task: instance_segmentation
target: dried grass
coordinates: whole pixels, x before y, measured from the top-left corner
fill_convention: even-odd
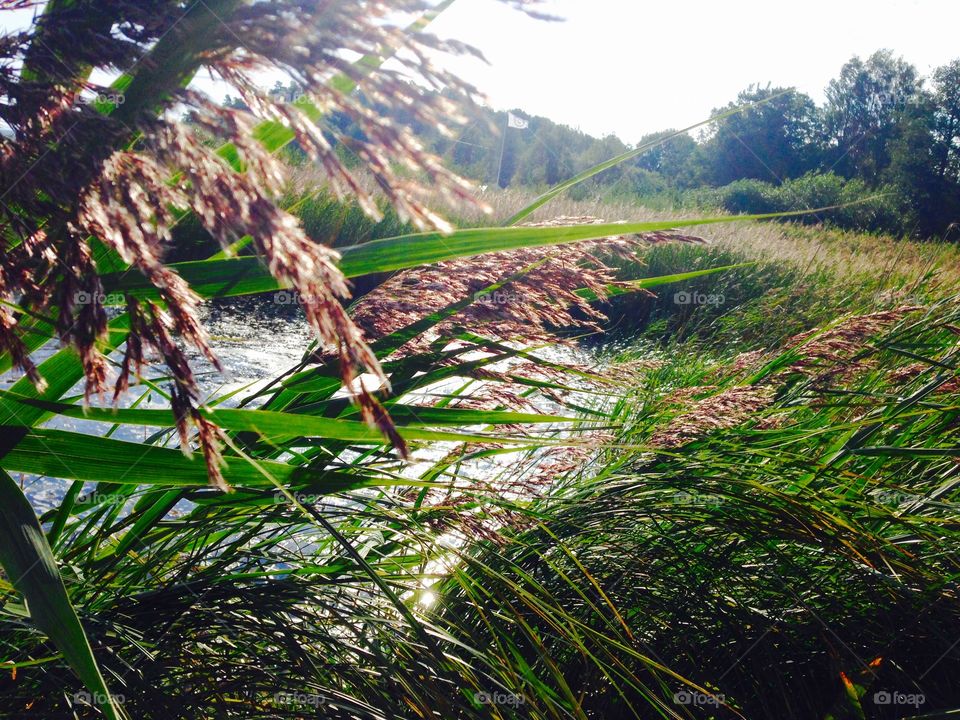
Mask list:
[[[702,243],[699,237],[674,233],[657,232],[643,234],[623,235],[553,247],[523,249],[449,261],[399,273],[360,300],[352,310],[353,321],[371,337],[382,337],[470,296],[475,296],[475,302],[435,327],[434,336],[449,333],[457,324],[464,324],[476,333],[486,333],[503,340],[519,340],[525,343],[557,340],[553,330],[575,328],[583,332],[599,332],[606,317],[575,292],[585,287],[602,299],[610,287],[619,285],[614,270],[608,263],[614,260],[635,261],[637,251],[646,246],[667,242]],[[603,220],[590,216],[561,216],[548,221],[528,224],[534,226],[601,224]],[[484,294],[483,289],[519,274],[496,291]],[[429,342],[429,338],[419,338],[416,344],[408,344],[402,351],[408,352]]]
[[[682,405],[685,409],[651,437],[650,444],[656,448],[675,449],[701,438],[713,431],[737,426],[771,404],[776,393],[790,380],[798,374],[809,377],[811,389],[822,390],[829,384],[848,383],[861,373],[876,368],[876,362],[867,351],[871,348],[868,341],[923,307],[905,306],[891,310],[850,317],[827,329],[816,328],[791,338],[777,351],[753,351],[740,354],[730,363],[715,371],[712,375],[731,377],[756,371],[782,353],[795,351],[801,358],[782,370],[766,377],[758,385],[732,387],[698,400],[697,396],[714,391],[717,386],[698,386],[681,388],[664,397],[662,401],[665,405]],[[915,371],[904,368],[894,372],[896,379],[902,383],[919,374],[923,366],[912,366]],[[769,429],[780,426],[783,417],[758,418],[758,429]]]
[[[405,15],[420,16],[432,7],[420,0],[311,3],[288,0],[252,4],[218,0],[191,4],[106,0],[79,11],[70,3],[48,3],[28,30],[8,35],[0,43],[0,97],[13,137],[0,137],[0,178],[5,189],[0,212],[0,299],[33,312],[53,312],[60,340],[75,347],[82,359],[87,397],[107,391],[108,363],[99,345],[108,331],[100,274],[89,240],[94,236],[157,287],[164,306],[128,301],[132,336],[113,394],[118,397],[147,360],[144,350],[155,350],[172,371],[174,408],[184,448],[188,448],[187,422],[192,418],[215,485],[223,486],[215,431],[198,419],[199,391],[183,345],[191,346],[217,364],[198,314],[199,296],[163,261],[173,227],[188,210],[227,251],[234,242],[249,235],[275,278],[304,297],[307,318],[322,342],[336,350],[347,389],[363,371],[387,380],[340,301],[349,295],[345,280],[336,264],[337,252],[310,241],[297,219],[277,205],[285,169],[272,157],[255,128],[265,120],[288,128],[339,199],[355,199],[370,216],[379,217],[378,205],[337,151],[337,144],[351,148],[376,189],[395,209],[402,220],[422,229],[451,227],[427,203],[438,197],[446,204],[482,208],[467,184],[427,151],[407,127],[400,127],[375,108],[404,109],[413,122],[433,126],[446,135],[462,117],[443,93],[425,93],[411,76],[458,97],[477,98],[474,89],[431,63],[428,52],[475,53],[469,47],[421,32],[409,33],[394,23]],[[0,345],[39,388],[44,384],[22,340],[19,314],[0,309]],[[224,108],[205,94],[184,89],[201,68],[228,83],[249,111]],[[257,84],[265,70],[283,72],[304,90],[293,102],[266,94]],[[357,396],[365,419],[398,440],[387,415],[361,385]],[[90,70],[129,70],[130,82],[120,91],[90,83]],[[350,119],[361,132],[350,138],[320,121],[335,112]],[[369,62],[349,63],[345,57],[377,57],[388,50],[395,54],[392,66],[373,72]],[[504,0],[517,8],[535,8],[537,0]],[[97,105],[87,101],[90,91],[113,100]],[[183,108],[190,112],[191,127],[180,121]],[[207,141],[211,139],[227,150],[218,154]]]
[[[657,431],[650,437],[649,444],[653,447],[663,449],[675,449],[701,438],[713,431],[735,427],[772,403],[775,393],[774,388],[767,386],[737,386],[726,390],[696,402],[686,411],[677,416],[663,428]],[[688,394],[695,394],[708,388],[687,388]]]

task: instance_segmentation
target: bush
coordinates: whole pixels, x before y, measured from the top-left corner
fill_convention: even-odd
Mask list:
[[[751,214],[777,212],[784,211],[776,187],[768,183],[752,179],[744,179],[733,182],[719,190],[719,205],[731,213],[747,213]]]
[[[804,216],[799,221],[809,223],[827,222],[846,229],[901,234],[906,231],[902,209],[903,199],[890,187],[872,189],[859,179],[847,180],[832,173],[809,173],[801,177],[776,185],[752,179],[739,180],[714,190],[710,202],[729,212],[754,214],[797,211],[845,205],[850,206]]]

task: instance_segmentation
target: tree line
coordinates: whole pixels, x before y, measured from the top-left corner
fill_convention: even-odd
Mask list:
[[[714,109],[714,116],[747,104],[747,108],[713,124],[696,136],[681,134],[576,188],[575,195],[627,198],[675,206],[718,207],[735,212],[771,212],[863,202],[819,217],[847,227],[922,237],[960,238],[960,58],[938,68],[928,77],[890,50],[880,50],[866,59],[852,57],[828,85],[822,106],[796,88],[751,85],[724,107]],[[529,128],[506,130],[507,114],[472,104],[466,110],[467,121],[458,137],[445,137],[401,110],[391,111],[396,122],[411,128],[451,169],[482,184],[534,188],[553,185],[632,147],[614,135],[597,138],[542,117],[528,117]],[[346,117],[333,117],[337,132],[348,137],[359,132]],[[670,129],[640,137],[635,147],[675,134]],[[278,86],[274,90],[295,99],[295,88]]]

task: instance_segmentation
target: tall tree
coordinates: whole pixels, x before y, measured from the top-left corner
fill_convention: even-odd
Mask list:
[[[574,149],[568,138],[574,131],[562,127],[542,118],[532,118],[528,134],[519,138],[527,145],[519,160],[517,174],[514,180],[526,185],[554,185],[576,174],[573,156]]]
[[[658,173],[671,183],[679,183],[688,171],[691,158],[697,150],[697,142],[688,134],[682,134],[667,140],[639,156],[635,162],[636,166],[643,170]],[[638,146],[657,141],[674,134],[676,131],[671,129],[646,135],[640,139]]]
[[[897,125],[905,109],[921,99],[922,81],[915,67],[900,57],[895,57],[891,50],[879,50],[864,61],[855,56],[842,67],[839,77],[831,81],[826,90],[826,130],[830,168],[847,177],[858,176],[874,185],[890,163],[890,144],[897,135]]]
[[[937,173],[940,177],[955,182],[960,181],[960,58],[938,68],[933,75],[933,96],[936,107],[933,131],[935,139],[934,153]]]
[[[777,182],[802,175],[813,167],[816,159],[816,142],[819,120],[816,105],[810,97],[793,89],[751,87],[739,94],[736,101],[714,112],[720,113],[745,104],[768,101],[731,116],[720,123],[713,134],[702,147],[703,179],[712,184],[723,185],[739,179],[751,178]]]
[[[884,178],[897,189],[898,194],[904,201],[903,215],[907,218],[909,230],[921,236],[943,235],[960,222],[960,59],[939,68],[934,72],[932,91],[913,103],[901,114],[897,135],[889,145],[891,164]]]

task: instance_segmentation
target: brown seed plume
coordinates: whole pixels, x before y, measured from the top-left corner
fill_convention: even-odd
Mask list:
[[[473,303],[436,327],[435,332],[442,335],[460,324],[504,340],[557,341],[551,330],[570,328],[588,332],[599,332],[606,317],[576,292],[584,287],[603,299],[609,287],[618,285],[613,268],[608,264],[611,259],[636,260],[637,251],[649,245],[665,242],[705,242],[692,236],[659,232],[639,235],[623,235],[553,247],[528,248],[448,261],[399,273],[360,300],[353,310],[353,319],[369,337],[382,337],[465,298],[476,296]],[[530,225],[536,227],[604,223],[596,217],[563,217]],[[527,272],[492,292],[481,292],[488,286],[502,282],[528,268]],[[412,342],[400,350],[407,353],[419,346]]]
[[[217,432],[197,411],[200,400],[182,345],[193,347],[216,363],[197,312],[201,298],[164,261],[173,227],[188,210],[226,247],[248,235],[274,277],[304,297],[307,318],[321,340],[338,354],[348,388],[361,371],[384,377],[375,358],[341,305],[349,292],[332,250],[308,240],[297,220],[276,205],[284,171],[254,135],[254,126],[267,119],[285,126],[326,173],[333,188],[344,197],[356,196],[372,215],[378,210],[340,157],[336,144],[353,152],[403,217],[421,227],[447,227],[424,203],[427,187],[456,202],[472,202],[469,187],[425,151],[413,136],[373,108],[408,108],[415,122],[450,130],[459,116],[442,93],[424,93],[411,77],[451,96],[476,97],[475,90],[428,62],[428,51],[472,52],[423,32],[405,33],[395,22],[430,9],[423,0],[265,1],[104,0],[94,3],[48,3],[30,29],[0,38],[0,118],[14,135],[0,137],[0,298],[25,310],[0,309],[0,346],[39,388],[44,381],[22,342],[26,312],[53,311],[60,339],[76,349],[83,364],[87,399],[108,390],[108,364],[99,346],[107,330],[106,289],[101,281],[106,255],[135,268],[158,290],[159,302],[147,305],[112,297],[109,304],[127,305],[132,327],[113,392],[116,401],[156,351],[172,372],[181,438],[187,448],[186,420],[191,419],[215,484],[220,482]],[[183,89],[199,71],[222,77],[247,104],[246,111],[226,110],[201,93]],[[302,89],[302,103],[273,98],[255,87],[263,69],[280,70]],[[389,418],[362,389],[358,398],[369,421],[391,435]],[[335,112],[349,117],[361,128],[362,141],[344,137],[324,119]],[[126,73],[130,83],[120,90],[91,83],[91,69]],[[392,68],[373,71],[369,63],[350,64],[346,56],[374,57],[402,50]],[[0,0],[0,10],[26,6],[22,0]],[[505,0],[532,13],[534,1]],[[230,151],[218,154],[208,140],[229,144]]]

